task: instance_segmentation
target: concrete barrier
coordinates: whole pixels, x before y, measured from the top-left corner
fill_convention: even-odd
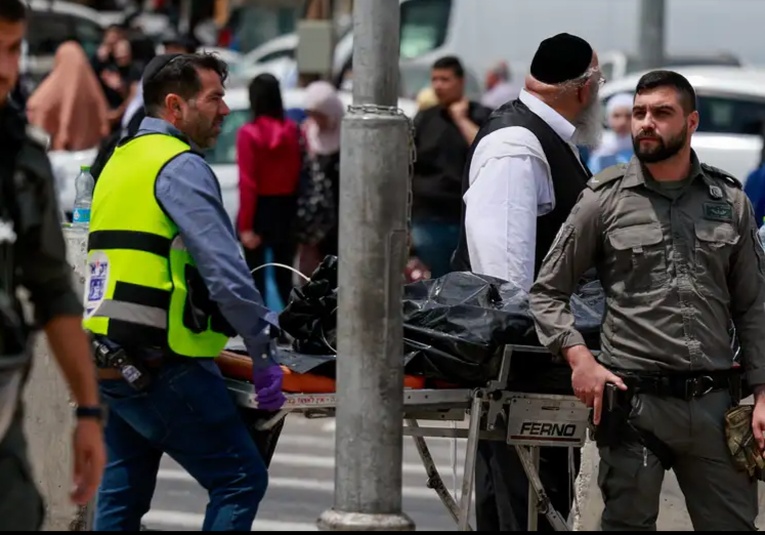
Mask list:
[[[86,508],[78,508],[71,503],[69,496],[72,484],[72,434],[74,427],[73,413],[68,387],[55,360],[50,352],[45,336],[41,335],[35,344],[32,371],[25,390],[25,429],[29,444],[29,453],[36,482],[46,501],[46,520],[42,530],[49,531],[90,530]],[[65,229],[68,259],[72,267],[76,290],[81,296],[85,272],[86,244],[82,234]]]

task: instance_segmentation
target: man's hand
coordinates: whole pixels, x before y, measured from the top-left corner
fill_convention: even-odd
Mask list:
[[[579,345],[564,349],[564,356],[572,369],[572,386],[576,397],[587,406],[593,408],[593,421],[595,425],[599,425],[602,407],[602,398],[606,383],[612,383],[622,390],[628,390],[622,379],[598,363],[590,351],[584,346]]]
[[[752,420],[751,424],[754,437],[760,450],[761,451],[765,452],[765,385],[758,385],[754,387],[754,399],[755,401],[752,416]]]
[[[71,499],[75,504],[85,506],[94,496],[100,483],[105,466],[106,458],[102,426],[98,421],[86,418],[79,418],[74,433],[73,442],[74,470],[73,479],[74,487],[71,493]]]
[[[248,249],[253,250],[259,247],[262,242],[262,240],[260,236],[251,230],[240,232],[240,240],[243,246]]]
[[[256,369],[253,374],[253,384],[255,388],[258,409],[271,412],[279,410],[283,405],[286,399],[282,392],[283,372],[279,365],[272,365],[262,369]]]
[[[468,113],[469,105],[469,101],[464,97],[456,102],[451,104],[448,109],[451,116],[455,121],[463,118],[467,117]]]

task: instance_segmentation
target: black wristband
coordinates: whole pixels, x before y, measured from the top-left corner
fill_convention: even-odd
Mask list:
[[[75,410],[75,417],[78,419],[94,419],[103,422],[106,420],[106,411],[105,407],[101,406],[78,406]]]

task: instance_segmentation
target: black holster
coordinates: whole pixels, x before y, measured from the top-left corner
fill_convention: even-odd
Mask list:
[[[742,400],[752,395],[753,391],[746,380],[743,373],[737,373],[739,374],[732,375],[730,379],[730,391],[732,406],[738,406]]]
[[[590,424],[597,447],[606,447],[615,448],[626,442],[637,441],[657,457],[665,470],[669,470],[674,463],[674,455],[670,448],[652,433],[635,427],[630,421],[630,416],[632,409],[632,393],[628,391],[621,391],[615,385],[608,383],[604,391],[600,423],[595,427],[590,414]]]

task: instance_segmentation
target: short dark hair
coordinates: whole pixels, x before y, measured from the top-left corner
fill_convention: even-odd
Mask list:
[[[643,75],[638,81],[635,92],[636,95],[642,92],[651,90],[662,87],[671,87],[677,92],[681,106],[687,115],[697,110],[696,94],[694,88],[685,77],[676,72],[668,70],[654,70]]]
[[[21,0],[0,0],[0,19],[7,22],[16,23],[26,20],[27,14],[27,8],[25,3]]]
[[[214,54],[206,53],[198,54],[183,54],[175,56],[157,72],[148,79],[143,79],[144,104],[147,114],[155,117],[159,115],[164,105],[165,98],[170,94],[176,94],[187,100],[197,95],[201,89],[201,83],[197,69],[211,70],[217,73],[224,84],[228,76],[228,67],[226,63]]]
[[[438,59],[433,63],[432,68],[434,70],[451,70],[459,78],[464,78],[464,67],[458,57],[450,55],[451,56],[445,56]]]

